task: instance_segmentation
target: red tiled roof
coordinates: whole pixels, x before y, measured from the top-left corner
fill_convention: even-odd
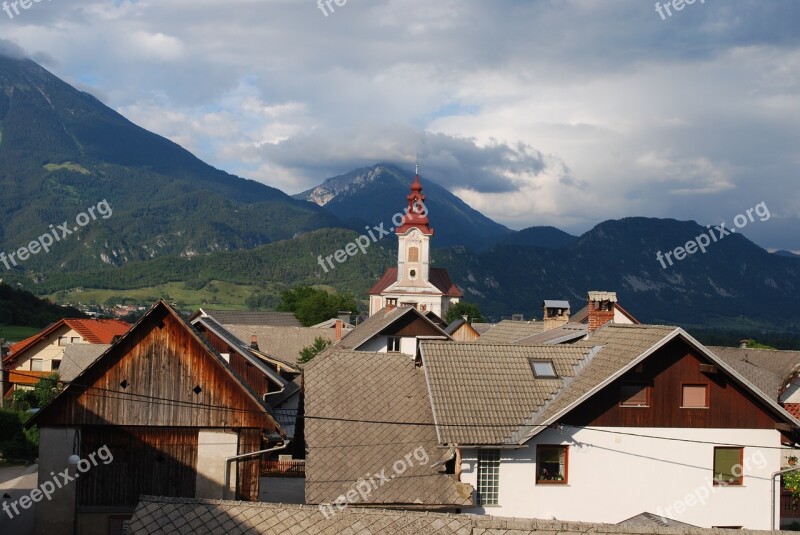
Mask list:
[[[463,293],[458,288],[452,281],[446,268],[430,268],[429,280],[431,284],[448,297],[462,297]],[[392,268],[388,268],[384,274],[367,292],[368,295],[379,295],[392,284],[397,281],[397,267]]]
[[[86,342],[97,344],[111,344],[115,337],[125,334],[131,327],[128,323],[113,319],[62,319],[51,324],[39,333],[10,346],[9,353],[3,361],[4,365],[12,362],[22,353],[63,326],[67,326],[79,333]]]
[[[785,403],[783,406],[786,411],[790,414],[796,418],[800,419],[800,404],[796,403]]]
[[[94,319],[64,319],[65,323],[80,334],[87,342],[97,344],[109,344],[113,342],[115,337],[123,335],[130,329],[131,325],[125,322],[114,319],[104,319],[100,320]]]

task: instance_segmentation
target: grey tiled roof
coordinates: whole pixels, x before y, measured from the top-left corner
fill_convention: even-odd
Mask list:
[[[685,523],[648,512],[645,512],[618,523],[618,525],[629,526],[653,526],[655,527],[696,528],[697,526]]]
[[[568,378],[573,377],[575,368],[589,353],[589,348],[572,346],[527,346],[425,341],[421,346],[423,366],[427,376],[440,442],[466,444],[498,444],[509,443],[512,435],[522,423],[565,387]],[[530,359],[552,361],[559,378],[551,379],[535,378],[531,366]]]
[[[384,470],[386,476],[395,475],[394,464],[417,450],[421,459],[414,459],[414,466],[373,491],[362,503],[387,504],[467,505],[471,503],[471,486],[460,483],[442,473],[443,467],[431,467],[434,463],[447,458],[447,451],[439,449],[423,371],[415,366],[414,359],[404,354],[333,350],[315,358],[305,367],[305,437],[308,451],[306,459],[306,503],[330,503],[355,486],[357,481],[369,474],[377,474]]]
[[[302,323],[290,312],[262,311],[211,310],[202,310],[205,314],[211,317],[221,325],[257,325],[280,326],[289,326],[302,327]]]
[[[104,344],[70,344],[65,347],[61,363],[58,371],[60,380],[67,382],[74,380],[81,373],[111,346]]]
[[[495,325],[481,335],[477,342],[479,343],[504,344],[510,344],[527,337],[541,333],[544,329],[544,323],[540,321],[526,321],[504,320]]]
[[[583,347],[587,349],[601,347],[599,351],[593,352],[567,387],[561,391],[553,401],[538,414],[533,416],[529,424],[544,424],[572,405],[620,372],[640,356],[677,330],[677,327],[642,325],[606,324],[603,328],[598,329],[590,338],[567,347]],[[526,441],[529,434],[541,429],[523,425],[515,436],[515,441]]]
[[[285,326],[281,327],[257,325],[239,325],[229,324],[224,327],[249,347],[252,335],[256,335],[260,352],[265,354],[293,368],[298,366],[299,353],[304,348],[314,343],[317,337],[333,342],[336,334],[335,329],[307,327],[293,327]]]
[[[496,324],[490,323],[475,322],[470,325],[480,334],[483,334],[492,328]]]
[[[588,326],[583,324],[575,324],[567,323],[567,324],[524,338],[515,341],[514,344],[523,345],[543,345],[569,343],[577,341],[587,336],[588,332]]]
[[[715,346],[709,346],[709,350],[720,358],[773,400],[777,400],[792,375],[800,370],[800,351],[789,351],[758,349],[745,349]]]
[[[568,301],[564,300],[544,300],[543,306],[547,308],[557,308],[570,309],[570,305]]]
[[[132,535],[170,535],[191,533],[195,535],[290,535],[300,534],[321,535],[547,535],[623,534],[628,535],[720,535],[720,530],[702,529],[679,523],[680,527],[662,527],[657,524],[631,523],[623,525],[597,524],[552,520],[522,519],[473,515],[384,510],[349,507],[327,518],[318,508],[310,506],[142,496],[126,531]],[[742,535],[764,533],[750,530],[737,530]]]

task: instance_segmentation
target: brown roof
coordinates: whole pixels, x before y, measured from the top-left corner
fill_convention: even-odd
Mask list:
[[[800,351],[788,351],[711,346],[707,348],[723,360],[773,400],[777,400],[780,395],[790,381],[792,376],[800,370]]]
[[[350,490],[363,478],[383,472],[393,480],[380,485],[358,503],[384,504],[470,505],[472,488],[442,473],[443,467],[431,466],[448,458],[448,452],[439,448],[423,371],[415,366],[414,359],[405,354],[360,352],[335,350],[315,358],[305,369],[305,437],[308,451],[306,459],[306,504],[331,503]],[[411,454],[414,465],[403,472],[396,472],[394,465]]]
[[[440,291],[443,295],[451,297],[462,297],[463,293],[458,288],[452,281],[446,268],[430,268],[429,273],[429,282]],[[387,269],[383,275],[367,292],[368,295],[379,295],[390,286],[397,281],[397,268],[393,267]]]
[[[224,327],[243,342],[249,346],[252,335],[256,335],[258,344],[258,351],[267,355],[293,368],[298,366],[299,352],[306,347],[312,345],[318,336],[334,343],[336,335],[335,329],[304,327],[282,327],[259,325],[233,325],[229,324]]]
[[[510,443],[511,436],[521,424],[564,388],[568,378],[573,377],[578,364],[584,360],[589,352],[587,348],[572,346],[526,346],[426,341],[421,344],[423,367],[427,375],[440,443],[448,444],[497,444]],[[547,379],[535,377],[531,367],[531,359],[552,361],[558,378]]]
[[[316,506],[293,505],[147,496],[141,496],[128,528],[130,535],[172,535],[178,533],[191,533],[195,535],[281,535],[289,534],[346,535],[538,535],[558,533],[564,535],[602,534],[618,535],[720,535],[721,530],[697,528],[673,521],[668,523],[680,527],[663,527],[654,522],[649,525],[633,522],[623,526],[552,520],[506,518],[486,515],[454,514],[372,509],[348,507],[327,516]],[[764,533],[750,530],[737,530],[738,535]]]
[[[544,328],[544,323],[540,321],[525,321],[503,320],[481,334],[481,336],[477,341],[478,343],[503,344],[510,344],[527,337],[543,332]]]

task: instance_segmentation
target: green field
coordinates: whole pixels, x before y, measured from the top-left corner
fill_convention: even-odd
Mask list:
[[[247,298],[257,293],[261,295],[274,295],[276,300],[285,288],[281,285],[246,285],[214,280],[209,282],[200,288],[196,288],[183,282],[166,283],[152,287],[128,290],[117,290],[81,288],[57,292],[46,297],[60,304],[77,303],[112,306],[116,304],[134,304],[148,306],[160,299],[176,304],[183,310],[195,310],[200,307],[234,309],[247,309],[245,302]]]
[[[10,326],[2,325],[0,328],[0,337],[1,337],[8,342],[17,342],[29,337],[41,331],[42,330],[34,327],[18,326]]]

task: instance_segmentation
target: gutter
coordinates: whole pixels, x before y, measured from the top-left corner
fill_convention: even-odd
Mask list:
[[[233,461],[237,461],[249,457],[258,456],[267,453],[284,450],[290,445],[291,440],[287,440],[280,446],[271,448],[230,457],[225,459],[225,486],[223,490],[223,499],[225,499],[225,495],[229,492],[230,480],[230,465]]]
[[[771,530],[775,532],[775,523],[776,493],[775,489],[776,477],[785,473],[791,472],[795,471],[800,470],[800,466],[790,468],[781,470],[772,473],[770,478],[773,488],[771,494],[771,506],[770,510],[771,514]]]

